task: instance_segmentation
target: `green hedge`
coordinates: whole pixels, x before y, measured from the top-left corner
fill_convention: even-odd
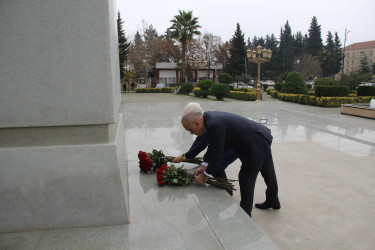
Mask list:
[[[227,97],[229,98],[242,100],[249,101],[255,101],[256,99],[256,91],[243,92],[239,91],[231,91],[229,95]]]
[[[174,88],[136,88],[135,91],[137,93],[171,93],[176,89]]]
[[[375,96],[375,86],[359,86],[357,90],[357,95],[360,96]]]
[[[344,86],[331,86],[317,85],[319,86],[315,86],[315,96],[320,97],[324,96],[325,97],[342,97],[347,96],[350,92],[349,88],[348,88]]]
[[[369,103],[372,98],[375,98],[375,96],[369,96],[363,97],[365,96],[351,97],[319,97],[307,95],[297,94],[293,94],[281,93],[274,90],[270,90],[272,91],[267,91],[267,93],[276,98],[283,101],[292,102],[301,104],[317,106],[324,107],[340,107],[342,103],[343,104],[358,103]]]

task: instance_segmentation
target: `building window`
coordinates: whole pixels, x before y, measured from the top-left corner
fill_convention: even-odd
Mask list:
[[[174,77],[169,77],[168,80],[168,84],[175,84],[176,82],[176,78]]]
[[[360,58],[364,58],[365,57],[365,53],[366,52],[362,51],[360,53]]]
[[[350,53],[348,53],[345,55],[349,58],[350,57]]]
[[[370,66],[372,63],[372,59],[369,59]]]
[[[355,55],[355,52],[352,52],[352,56],[354,59]]]
[[[354,66],[354,60],[352,60],[352,66]]]
[[[160,77],[159,82],[159,83],[163,83],[167,84],[167,78],[165,77]]]
[[[347,62],[347,66],[349,66],[349,59]]]
[[[349,69],[346,69],[346,73],[349,73]]]
[[[371,58],[373,55],[373,51],[372,52],[371,50],[369,54]]]

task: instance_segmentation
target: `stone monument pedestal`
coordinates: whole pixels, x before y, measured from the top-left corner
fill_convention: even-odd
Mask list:
[[[0,82],[1,86],[0,101],[0,233],[22,231],[121,224],[129,223],[128,208],[127,158],[125,147],[123,116],[119,111],[121,99],[120,89],[116,8],[114,0],[104,1],[17,0],[2,2],[0,10],[0,40]]]

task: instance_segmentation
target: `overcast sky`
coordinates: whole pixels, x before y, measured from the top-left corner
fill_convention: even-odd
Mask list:
[[[309,1],[299,0],[266,0],[260,1],[242,0],[145,0],[126,1],[122,0],[117,0],[117,8],[120,12],[121,18],[125,21],[124,26],[126,35],[132,40],[137,30],[142,32],[145,22],[146,26],[152,24],[157,31],[159,35],[164,34],[167,28],[171,26],[170,20],[179,14],[178,10],[193,10],[193,16],[198,18],[201,33],[208,32],[220,37],[224,41],[230,40],[233,36],[238,22],[247,42],[248,36],[252,39],[254,35],[258,37],[274,34],[279,40],[280,30],[288,20],[293,34],[299,31],[307,35],[313,15],[317,17],[318,23],[321,27],[323,43],[325,42],[328,31],[337,32],[344,46],[345,28],[350,31],[347,35],[346,45],[354,43],[375,40],[375,31],[374,27],[375,19],[375,0],[313,0]]]

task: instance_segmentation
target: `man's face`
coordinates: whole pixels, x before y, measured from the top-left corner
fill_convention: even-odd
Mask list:
[[[203,135],[205,131],[204,129],[203,120],[202,122],[198,121],[192,121],[194,122],[188,121],[183,121],[182,124],[184,128],[192,134],[198,135],[199,136]]]

